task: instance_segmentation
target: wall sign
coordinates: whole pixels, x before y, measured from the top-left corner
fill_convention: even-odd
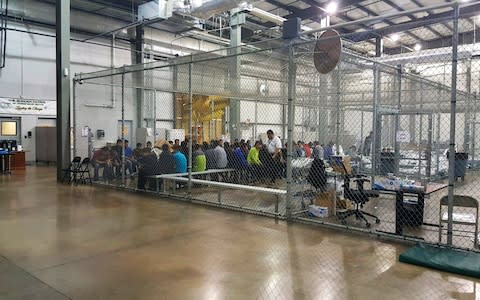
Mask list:
[[[397,131],[396,138],[397,142],[405,143],[409,143],[410,141],[410,133],[407,131]]]
[[[23,99],[15,98],[0,98],[0,114],[6,114],[29,115],[33,114],[38,115],[43,115],[56,116],[56,101],[54,100]]]

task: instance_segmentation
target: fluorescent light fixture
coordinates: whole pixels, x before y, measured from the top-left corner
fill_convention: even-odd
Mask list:
[[[330,4],[329,2],[325,8],[325,11],[329,14],[333,14],[337,11],[338,7],[338,4],[335,2],[330,2]]]
[[[392,34],[390,37],[390,39],[394,42],[398,41],[400,38],[399,34],[395,33],[396,34]]]
[[[414,47],[415,52],[416,51],[420,51],[422,48],[422,46],[421,45],[417,43]]]

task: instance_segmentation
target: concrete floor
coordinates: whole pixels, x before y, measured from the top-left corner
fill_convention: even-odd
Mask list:
[[[287,224],[273,219],[156,198],[149,196],[85,186],[56,185],[53,168],[30,167],[24,172],[0,177],[0,299],[256,299],[475,299],[480,297],[477,291],[479,281],[397,262],[399,253],[406,249],[405,245],[389,243],[299,224]]]

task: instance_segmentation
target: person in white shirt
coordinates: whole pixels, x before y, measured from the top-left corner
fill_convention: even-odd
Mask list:
[[[267,165],[270,175],[272,183],[274,183],[276,178],[281,178],[282,170],[282,165],[284,161],[282,154],[282,144],[279,137],[275,136],[273,130],[268,130],[267,133],[268,140],[267,141],[267,150],[270,155],[272,159],[268,161]]]

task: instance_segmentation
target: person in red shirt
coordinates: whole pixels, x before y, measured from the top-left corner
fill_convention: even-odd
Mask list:
[[[312,154],[312,150],[308,144],[306,143],[301,142],[303,143],[303,148],[305,152],[306,157],[309,158],[310,158]]]
[[[92,160],[92,164],[94,167],[94,176],[93,180],[97,181],[99,178],[99,169],[103,167],[103,175],[104,181],[112,176],[113,176],[113,167],[115,163],[113,155],[111,150],[107,147],[103,147],[103,148],[96,150],[93,155]]]

